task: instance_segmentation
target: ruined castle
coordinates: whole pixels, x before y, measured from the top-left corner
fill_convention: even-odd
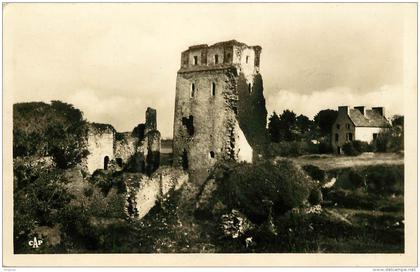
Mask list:
[[[181,166],[191,174],[197,171],[209,170],[218,159],[228,159],[251,162],[262,151],[267,140],[265,128],[267,114],[263,92],[262,78],[259,72],[261,48],[260,46],[250,46],[234,40],[214,44],[210,46],[206,44],[192,46],[181,54],[181,66],[177,74],[174,122],[173,148],[174,162],[175,166]]]
[[[130,132],[119,133],[109,124],[90,123],[89,126],[87,141],[87,148],[89,153],[84,162],[88,173],[92,174],[95,170],[100,169],[108,170],[110,168],[117,170],[126,169],[133,172],[141,172],[150,174],[159,167],[161,135],[157,129],[156,114],[156,110],[151,108],[147,108],[145,122],[140,124]]]

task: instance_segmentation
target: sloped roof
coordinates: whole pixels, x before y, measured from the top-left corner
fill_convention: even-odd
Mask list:
[[[352,121],[356,127],[389,127],[390,125],[387,119],[383,116],[377,112],[373,110],[366,110],[364,116],[359,110],[355,109],[350,109],[349,112],[349,116]]]

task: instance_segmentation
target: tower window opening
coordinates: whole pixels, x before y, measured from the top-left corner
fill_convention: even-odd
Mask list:
[[[250,82],[248,85],[248,90],[250,94],[252,91],[252,85]]]
[[[218,64],[219,60],[219,56],[217,54],[215,55],[214,56],[214,63],[217,64]]]
[[[193,64],[196,65],[198,64],[198,56],[194,56],[193,59]]]
[[[246,62],[247,64],[249,60],[249,56],[246,56]]]
[[[226,58],[224,62],[226,63],[230,62],[231,56],[230,52],[229,54],[228,52],[226,55]]]
[[[189,136],[193,136],[194,134],[194,127],[193,116],[191,115],[187,118],[188,117],[183,117],[181,121],[183,126],[186,128],[189,135]]]
[[[210,151],[210,157],[213,158],[215,157],[215,155],[214,151]]]
[[[191,85],[190,96],[192,99],[195,95],[195,90],[196,92],[195,84],[193,83]]]
[[[211,89],[211,95],[214,96],[215,96],[216,92],[216,83],[214,82],[212,82]]]

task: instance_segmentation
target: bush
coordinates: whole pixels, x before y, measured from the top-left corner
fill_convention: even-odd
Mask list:
[[[326,175],[325,171],[316,166],[312,165],[304,165],[302,168],[311,178],[320,182],[323,182],[326,176]]]
[[[402,165],[395,166],[381,165],[376,165],[378,166],[373,166],[366,169],[366,181],[369,192],[387,194],[404,194],[404,166]]]
[[[307,200],[314,184],[301,169],[292,162],[287,160],[281,160],[274,164],[268,161],[263,161],[256,164],[236,163],[232,163],[228,166],[224,165],[218,165],[218,173],[215,177],[218,184],[218,188],[216,192],[218,198],[231,209],[238,209],[243,213],[252,221],[256,223],[261,223],[267,219],[271,211],[274,213],[281,214],[295,207],[299,206]]]
[[[398,126],[397,127],[393,127],[392,129],[384,131],[378,134],[377,138],[373,141],[374,150],[377,152],[397,152],[403,150],[404,150],[404,132],[402,127]]]
[[[318,145],[318,153],[321,154],[328,154],[333,152],[331,151],[333,151],[330,143],[325,141],[321,141]]]
[[[288,157],[288,156],[292,157],[301,155],[318,153],[318,149],[317,145],[310,142],[302,141],[292,141],[288,142],[284,141],[283,142],[275,143],[271,143],[269,150],[270,155],[271,157],[280,156]]]
[[[343,145],[343,150],[344,154],[351,156],[355,156],[359,155],[364,152],[369,152],[373,151],[373,149],[371,145],[366,142],[358,141],[359,140],[354,140]]]

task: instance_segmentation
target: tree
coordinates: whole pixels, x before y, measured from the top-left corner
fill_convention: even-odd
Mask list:
[[[320,130],[321,136],[326,136],[330,135],[332,126],[336,119],[337,118],[338,112],[334,110],[328,109],[326,110],[322,110],[314,117],[314,121],[317,126],[318,126]]]
[[[313,121],[311,121],[307,116],[300,114],[296,119],[296,125],[300,133],[303,134],[310,131],[311,130],[313,125]]]
[[[394,115],[392,119],[392,125],[393,127],[398,126],[404,127],[404,116],[400,115]]]
[[[280,124],[280,138],[283,140],[287,141],[291,141],[295,140],[295,136],[293,132],[296,122],[296,114],[292,111],[288,110],[284,110],[282,114],[280,116],[279,114]]]
[[[86,157],[87,153],[86,147],[87,141],[87,124],[83,117],[82,112],[69,104],[58,101],[53,101],[49,104],[40,102],[24,103],[18,103],[13,105],[13,153],[14,157],[23,156],[52,156],[54,160],[59,168],[66,168],[71,167],[81,162],[82,158]]]
[[[279,117],[275,111],[274,111],[272,115],[269,118],[268,129],[270,137],[272,142],[277,142],[277,144],[280,140],[280,121]]]

